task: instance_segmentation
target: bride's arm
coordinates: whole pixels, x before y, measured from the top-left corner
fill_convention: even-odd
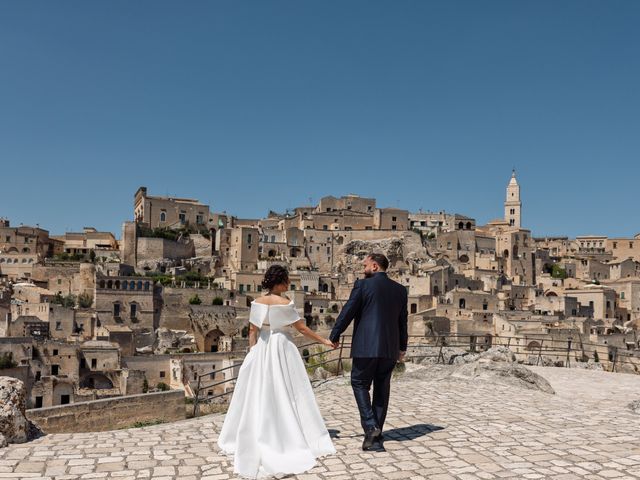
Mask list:
[[[305,320],[301,319],[291,325],[295,328],[295,329],[306,337],[319,343],[323,344],[327,346],[333,347],[332,342],[328,339],[322,337],[314,332],[306,325]]]
[[[248,335],[249,341],[249,351],[257,342],[257,338],[259,330],[254,324],[250,323],[249,330],[249,337]]]

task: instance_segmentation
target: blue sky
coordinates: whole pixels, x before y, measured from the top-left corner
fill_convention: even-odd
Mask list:
[[[377,197],[380,206],[461,212],[484,222],[502,215],[505,187],[515,166],[522,186],[524,225],[536,235],[604,234],[622,237],[640,232],[637,186],[640,176],[640,2],[634,1],[342,1],[112,1],[69,1],[0,2],[0,214],[15,223],[39,224],[57,234],[89,225],[120,234],[121,223],[133,217],[133,195],[138,186],[145,185],[151,194],[197,197],[215,210],[250,218],[316,201],[322,196],[352,193]]]

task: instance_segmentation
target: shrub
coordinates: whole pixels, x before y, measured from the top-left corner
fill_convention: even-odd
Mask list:
[[[198,295],[196,294],[189,299],[189,304],[192,305],[199,305],[203,302],[202,301]]]
[[[149,389],[149,384],[147,379],[145,378],[143,381],[143,393],[148,393]]]
[[[170,390],[170,388],[167,384],[163,382],[159,382],[156,386],[156,389],[160,391],[166,391]]]
[[[212,302],[212,305],[223,305],[224,303],[224,302],[223,298],[217,296],[217,297],[214,298]]]
[[[83,293],[78,296],[78,306],[82,308],[89,308],[92,306],[93,302],[93,298],[91,294],[87,293]]]
[[[564,279],[568,278],[568,275],[565,269],[560,266],[556,264],[553,264],[551,272],[551,276],[554,278],[560,279]]]
[[[64,296],[59,293],[57,293],[51,301],[51,303],[60,305],[66,308],[71,308],[75,307],[76,303],[76,297],[72,294]]]

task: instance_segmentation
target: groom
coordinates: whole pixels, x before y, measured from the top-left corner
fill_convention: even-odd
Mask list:
[[[367,256],[364,261],[364,278],[356,281],[348,301],[343,308],[329,337],[336,347],[341,335],[354,319],[351,353],[353,359],[351,382],[365,435],[362,447],[366,451],[372,448],[374,442],[383,442],[382,430],[386,417],[389,399],[391,376],[396,363],[404,358],[408,343],[407,324],[407,289],[389,278],[386,273],[389,263],[388,259],[382,254],[374,253]],[[373,403],[369,392],[373,382]]]

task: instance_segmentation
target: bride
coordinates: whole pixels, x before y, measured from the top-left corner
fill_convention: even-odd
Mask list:
[[[313,468],[318,457],[335,453],[335,449],[323,421],[300,353],[292,340],[290,326],[309,338],[330,347],[332,342],[316,334],[308,328],[295,309],[293,302],[281,295],[289,289],[288,270],[282,266],[274,265],[267,270],[262,285],[269,293],[252,301],[250,313],[249,351],[240,368],[233,395],[217,444],[223,452],[234,456],[234,473],[247,478],[262,478],[275,475],[298,474]]]

